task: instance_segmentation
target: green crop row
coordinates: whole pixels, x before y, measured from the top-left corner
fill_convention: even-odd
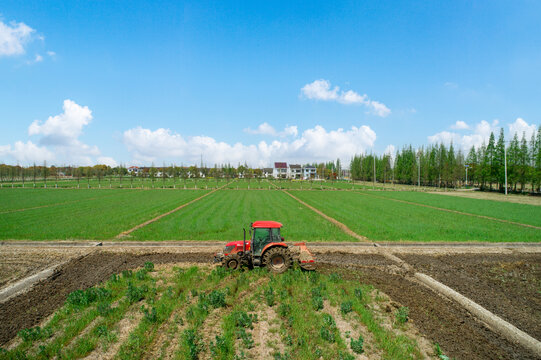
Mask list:
[[[284,226],[281,234],[289,241],[353,241],[354,239],[344,233],[337,227],[322,218],[281,191],[270,190],[252,191],[243,190],[235,191],[223,190],[215,193],[171,215],[138,230],[132,234],[132,239],[143,240],[190,240],[194,239],[203,240],[242,240],[242,228],[249,228],[250,222],[257,220],[272,220],[281,222]]]
[[[451,241],[530,242],[541,240],[541,230],[514,225],[468,215],[447,212],[411,204],[402,203],[354,192],[314,192],[290,191],[297,197],[343,223],[357,233],[377,241]]]
[[[59,239],[111,239],[120,233],[181,205],[206,193],[206,191],[199,190],[183,191],[148,191],[142,190],[132,191],[113,190],[114,192],[109,194],[98,192],[99,198],[88,198],[59,205],[0,214],[0,239],[31,239],[36,240]],[[57,194],[62,195],[61,190]]]

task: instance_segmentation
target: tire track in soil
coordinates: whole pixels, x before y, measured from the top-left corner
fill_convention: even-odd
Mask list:
[[[386,197],[379,196],[372,194],[358,192],[354,192],[360,195],[378,198],[379,199],[388,200],[406,204],[419,206],[446,212],[454,213],[462,215],[476,217],[493,221],[505,223],[520,226],[532,228],[536,229],[541,230],[541,227],[533,225],[525,224],[508,220],[501,219],[483,215],[468,213],[456,210],[446,209],[424,204],[422,204],[410,201],[390,198]]]
[[[176,208],[160,215],[154,218],[137,225],[136,226],[117,235],[115,238],[118,239],[124,238],[133,232],[141,228],[159,220],[171,214],[176,212],[181,209],[210,195],[228,185],[229,183],[210,191],[199,197],[188,202],[183,204]]]
[[[208,253],[145,253],[141,254],[115,253],[99,250],[85,257],[75,259],[57,269],[51,277],[34,285],[28,292],[18,295],[0,304],[0,347],[16,336],[17,332],[25,328],[29,328],[37,325],[64,304],[68,294],[78,289],[85,289],[96,285],[106,280],[113,274],[119,273],[123,270],[131,269],[143,266],[145,262],[149,261],[156,264],[186,262],[193,263],[209,263]]]

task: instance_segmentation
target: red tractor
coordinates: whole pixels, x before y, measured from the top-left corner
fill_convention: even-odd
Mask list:
[[[273,273],[283,273],[292,266],[294,261],[298,261],[299,265],[306,270],[314,270],[315,266],[314,257],[307,248],[305,243],[298,243],[288,246],[279,231],[283,227],[281,223],[273,221],[256,221],[251,224],[250,235],[250,240],[246,241],[246,229],[244,229],[244,237],[243,241],[235,241],[227,243],[223,252],[215,255],[214,261],[221,263],[225,268],[236,269],[244,265],[250,268],[255,266],[266,267]]]

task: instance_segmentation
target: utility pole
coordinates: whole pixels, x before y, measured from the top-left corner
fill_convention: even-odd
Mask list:
[[[418,152],[418,187],[420,190],[420,155]]]
[[[375,155],[373,155],[374,162],[373,160],[374,168],[374,173],[373,188],[375,191],[376,175],[376,166]]]
[[[504,160],[505,178],[505,195],[509,194],[508,193],[507,175],[507,169],[506,152],[506,145],[504,140]]]

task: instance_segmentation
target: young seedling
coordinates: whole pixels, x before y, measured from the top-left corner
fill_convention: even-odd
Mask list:
[[[408,320],[409,312],[409,308],[407,307],[402,306],[396,311],[395,315],[397,324],[403,324],[407,322]]]
[[[352,339],[350,345],[351,348],[355,353],[360,354],[364,353],[364,340],[361,334],[357,340]]]

